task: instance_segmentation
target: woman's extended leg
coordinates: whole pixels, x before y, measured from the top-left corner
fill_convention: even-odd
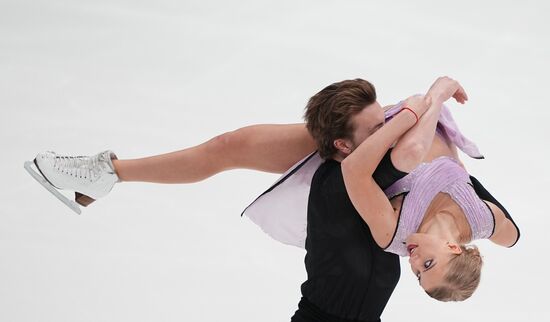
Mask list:
[[[120,181],[135,181],[161,183],[191,183],[203,180],[222,171],[239,168],[250,169],[268,172],[283,173],[295,163],[316,149],[314,140],[309,134],[304,124],[264,124],[249,126],[219,135],[199,145],[179,151],[137,159],[112,161]]]

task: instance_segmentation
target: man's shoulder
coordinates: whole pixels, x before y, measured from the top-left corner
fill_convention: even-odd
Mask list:
[[[314,175],[314,177],[325,178],[331,177],[336,175],[341,174],[341,167],[340,162],[337,161],[332,159],[327,159],[319,166]]]
[[[322,163],[316,171],[313,177],[311,185],[314,189],[330,192],[335,191],[345,191],[345,187],[340,162],[332,159],[327,159]]]

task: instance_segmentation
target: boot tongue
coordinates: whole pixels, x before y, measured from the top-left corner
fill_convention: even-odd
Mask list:
[[[112,162],[113,158],[114,160],[118,160],[118,159],[116,155],[113,151],[109,150],[106,150],[100,154],[100,159],[106,162],[109,166],[111,171],[117,178],[117,182],[120,182],[120,179],[119,179],[117,174],[116,173],[115,168]]]

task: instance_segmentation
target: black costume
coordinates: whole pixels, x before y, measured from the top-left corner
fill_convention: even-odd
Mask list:
[[[400,277],[399,256],[384,251],[375,242],[368,226],[353,206],[345,187],[340,163],[334,160],[326,160],[316,171],[312,180],[308,203],[308,218],[305,265],[309,277],[301,286],[303,297],[293,318],[292,322],[305,321],[380,321],[380,317]],[[381,162],[373,176],[376,181],[383,189],[407,174],[394,168],[389,157],[391,149]]]

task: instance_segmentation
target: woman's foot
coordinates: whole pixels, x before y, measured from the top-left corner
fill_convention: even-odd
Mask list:
[[[81,156],[59,155],[52,151],[48,151],[38,154],[34,160],[34,163],[44,178],[55,188],[75,191],[75,201],[84,206],[88,205],[97,199],[105,196],[111,191],[115,183],[120,182],[111,159],[117,159],[116,155],[111,151],[107,150],[92,156]]]

